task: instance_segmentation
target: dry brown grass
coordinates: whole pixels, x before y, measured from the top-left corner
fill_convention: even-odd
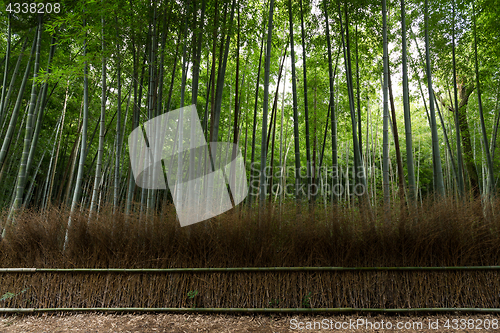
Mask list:
[[[380,218],[374,221],[356,209],[325,210],[321,205],[311,211],[306,207],[287,206],[281,217],[269,210],[260,220],[254,211],[232,211],[206,222],[180,229],[172,206],[162,207],[161,211],[149,216],[114,214],[107,208],[88,224],[87,212],[74,214],[69,246],[65,253],[61,252],[69,211],[52,208],[46,212],[26,211],[17,216],[16,224],[8,229],[8,237],[0,244],[0,267],[108,267],[131,268],[291,266],[445,266],[500,265],[500,215],[491,214],[485,219],[480,202],[459,204],[450,201],[428,202],[414,214],[394,212],[389,226]],[[496,271],[456,272],[303,272],[163,274],[1,274],[0,296],[7,292],[17,293],[27,288],[26,292],[0,303],[1,307],[303,307],[308,294],[310,307],[409,308],[428,307],[500,307],[500,274]],[[193,299],[188,298],[187,292],[198,290],[198,295]],[[498,212],[500,208],[497,202],[492,212]],[[374,216],[383,216],[382,211],[375,211]]]
[[[0,332],[5,333],[31,332],[35,333],[46,332],[55,333],[67,332],[132,333],[153,332],[176,333],[196,332],[239,333],[293,333],[298,331],[315,332],[357,333],[378,332],[421,333],[451,332],[456,333],[468,333],[485,331],[485,322],[490,323],[499,319],[498,315],[438,315],[413,317],[407,316],[361,316],[356,314],[320,315],[316,316],[254,315],[163,314],[61,314],[55,315],[11,316],[0,318]],[[389,321],[394,329],[377,330],[363,324],[356,328],[338,329],[304,329],[307,322],[314,324],[326,320],[335,323],[346,323],[355,322],[360,319],[373,323],[384,323],[387,328]],[[454,319],[458,323],[454,325],[460,327],[462,319],[468,322],[473,321],[473,326],[478,329],[445,329],[446,322],[452,326]],[[401,329],[396,329],[398,323],[415,328]],[[429,327],[429,322],[439,324],[438,329]],[[301,322],[303,330],[297,329],[297,322]],[[498,331],[491,329],[491,323],[488,332]]]

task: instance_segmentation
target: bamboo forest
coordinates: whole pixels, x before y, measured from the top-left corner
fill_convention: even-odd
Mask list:
[[[32,3],[3,2],[0,7],[0,271],[0,308],[177,308],[202,309],[254,308],[265,309],[362,308],[366,309],[435,308],[500,308],[500,200],[500,152],[496,152],[500,119],[500,3],[496,0],[260,0],[165,0],[135,1],[61,0],[57,3],[36,1]],[[203,148],[211,148],[206,168],[196,175],[191,170],[203,160],[195,156],[193,144],[167,161],[159,159],[152,174],[164,185],[150,188],[140,181],[134,159],[138,135],[148,150],[156,144],[147,125],[190,109],[191,137],[199,131]],[[174,177],[195,182],[219,168],[214,154],[217,141],[228,145],[228,167],[221,178],[224,196],[216,197],[209,191],[218,178],[198,187],[172,186]],[[196,196],[196,202],[227,202],[212,211],[207,204],[181,206],[183,195]],[[181,128],[168,143],[181,147],[184,141]],[[186,223],[185,217],[201,206],[199,219]],[[411,271],[418,268],[449,267],[445,272]],[[125,275],[110,273],[109,269],[133,270]],[[192,164],[185,168],[180,165],[183,153]],[[400,269],[370,270],[375,267],[395,267]],[[140,269],[163,270],[148,274]],[[239,171],[238,185],[232,178]],[[174,126],[183,127],[182,118]]]

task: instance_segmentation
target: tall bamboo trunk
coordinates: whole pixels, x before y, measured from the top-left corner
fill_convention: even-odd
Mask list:
[[[484,192],[488,197],[493,191],[495,185],[494,181],[493,166],[493,160],[490,151],[486,130],[483,112],[481,94],[479,74],[478,55],[476,25],[476,21],[475,4],[473,0],[473,27],[474,39],[475,71],[478,101],[480,120],[483,146],[486,157],[488,175],[487,177],[486,188]]]
[[[257,117],[258,95],[260,83],[260,76],[261,70],[264,41],[264,32],[262,32],[260,52],[256,83],[255,96],[254,108],[252,134],[252,140],[250,170],[251,168],[250,175],[250,179],[251,189],[254,190],[254,181],[260,181],[254,178],[254,173],[255,151],[256,134],[257,122]],[[253,201],[254,193],[250,193],[248,201],[250,207]]]
[[[152,28],[150,49],[149,52],[149,74],[148,97],[148,119],[151,119],[155,117],[157,108],[155,104],[158,96],[157,91],[157,51],[158,45],[157,38],[157,2],[153,0],[152,5],[153,14],[151,26]],[[157,191],[154,189],[147,189],[147,200],[146,205],[148,214],[154,207]],[[184,101],[183,97],[184,91],[184,84],[181,88],[181,105]],[[154,168],[152,175],[153,179],[156,179],[156,168]]]
[[[100,187],[101,183],[102,176],[102,165],[104,153],[105,120],[106,102],[106,64],[107,60],[105,56],[102,59],[102,64],[101,75],[102,73],[101,82],[102,89],[101,96],[101,111],[99,121],[99,136],[98,151],[96,167],[96,173],[95,173],[93,189],[89,215],[89,224],[92,219],[93,212],[96,207],[96,201],[101,189]],[[102,30],[102,46],[101,44],[103,55],[106,47],[105,41],[104,32],[104,26],[105,22],[103,17],[101,18]]]
[[[199,23],[196,48],[195,51],[195,55],[193,59],[193,75],[192,83],[193,81],[192,95],[192,99],[191,103],[197,105],[198,95],[199,77],[202,48],[203,31],[206,5],[207,0],[203,0],[202,3],[201,14]]]
[[[389,224],[390,214],[389,170],[389,135],[388,131],[389,123],[388,87],[389,83],[389,74],[388,70],[389,66],[388,59],[388,54],[387,21],[387,15],[386,0],[382,0],[383,31],[383,65],[384,69],[383,88],[383,188],[384,204],[385,222]]]
[[[286,77],[287,69],[285,64],[284,79],[282,95],[281,105],[281,109],[280,132],[280,141],[279,164],[280,169],[279,186],[279,190],[276,194],[277,197],[279,194],[279,202],[281,206],[283,194],[281,195],[284,191],[284,169],[285,167],[283,161],[283,138],[284,116],[284,109],[285,103],[284,103],[286,84]]]
[[[57,164],[59,157],[60,148],[62,140],[62,136],[64,127],[66,113],[68,100],[69,98],[69,82],[68,80],[65,95],[64,104],[63,102],[62,118],[60,128],[59,138],[57,141],[57,147],[53,165],[54,165],[53,170],[50,181],[50,185],[48,193],[46,200],[47,200],[47,207],[50,207],[51,205],[52,192],[54,183],[55,173],[56,175]]]
[[[303,72],[304,101],[305,130],[306,142],[306,167],[307,173],[306,177],[307,183],[307,196],[310,201],[311,199],[310,191],[312,184],[311,163],[311,147],[310,142],[309,119],[309,112],[307,94],[307,72],[306,59],[307,57],[305,41],[305,33],[303,13],[302,0],[299,1],[300,6],[301,26],[302,48]]]
[[[3,112],[0,108],[0,113],[4,112],[3,113],[3,118],[1,122],[0,121],[0,126],[2,126],[2,129],[0,131],[0,135],[3,134],[6,123],[5,115],[6,115],[10,100],[10,97],[14,89],[14,84],[18,75],[20,66],[21,65],[21,61],[23,57],[28,43],[29,37],[30,36],[26,36],[23,43],[17,62],[13,72],[11,76],[10,84],[5,97],[2,108],[3,108]]]
[[[190,13],[190,0],[188,0],[186,4],[186,12],[185,21],[184,34],[183,32],[185,42],[183,44],[182,66],[181,75],[181,87],[180,108],[184,107],[185,97],[185,92],[187,76],[187,69],[186,67],[188,63],[187,58],[187,47],[188,41],[187,37],[188,33],[188,25]],[[155,18],[153,22],[157,21],[155,16]]]
[[[429,39],[429,27],[428,0],[425,0],[424,18],[425,24],[425,40],[426,62],[426,68],[429,96],[430,121],[431,125],[432,144],[433,164],[434,184],[436,193],[440,196],[444,196],[444,184],[443,179],[438,136],[432,91],[432,76],[430,60]]]
[[[347,13],[347,4],[344,8],[346,20],[345,35],[344,33],[341,10],[339,5],[339,14],[341,29],[342,42],[344,46],[344,60],[346,72],[351,120],[352,133],[354,160],[354,171],[353,178],[355,182],[354,184],[355,188],[358,184],[362,187],[362,192],[360,198],[363,203],[369,206],[369,203],[367,195],[365,173],[361,158],[359,143],[357,136],[356,115],[354,103],[353,86],[352,81],[351,56],[349,38],[349,22]]]
[[[231,161],[234,161],[236,157],[239,129],[240,98],[239,91],[239,77],[240,55],[240,13],[239,2],[237,8],[237,30],[236,53],[237,53],[236,58],[235,96],[234,122],[233,125],[233,146],[231,158]],[[235,184],[236,182],[235,178],[236,176],[235,163],[232,163],[229,177],[230,183]],[[233,198],[233,194],[231,192],[231,198]]]
[[[270,0],[269,11],[267,39],[266,55],[265,62],[264,85],[263,107],[262,126],[261,153],[260,176],[260,199],[259,197],[260,208],[263,209],[265,205],[266,194],[267,190],[266,177],[265,171],[267,156],[267,140],[266,136],[267,130],[267,126],[269,95],[270,67],[272,44],[273,15],[274,7],[274,0]]]
[[[217,78],[217,86],[215,100],[215,105],[213,123],[213,133],[211,133],[211,142],[218,142],[220,120],[222,101],[223,88],[224,84],[228,57],[230,44],[230,40],[232,33],[235,4],[235,0],[232,1],[229,23],[229,27],[225,43],[224,54],[222,58],[222,62],[219,69],[219,74]]]
[[[7,42],[5,59],[4,72],[2,87],[2,89],[0,99],[0,125],[3,123],[4,111],[5,113],[4,106],[6,90],[7,78],[9,66],[10,57],[11,35],[11,12],[9,12],[8,17],[8,23]]]
[[[293,30],[293,22],[292,5],[291,0],[288,1],[289,23],[290,34],[291,54],[292,78],[293,109],[294,127],[294,135],[295,157],[295,197],[297,201],[300,199],[299,191],[300,181],[300,163],[301,165],[300,156],[299,133],[298,121],[299,122],[298,116],[297,103],[297,91],[296,80],[295,57],[294,43]]]
[[[464,183],[462,169],[463,162],[462,149],[460,142],[461,132],[460,134],[459,117],[459,112],[455,112],[455,122],[456,140],[458,168],[458,172],[457,176],[458,182],[458,191],[460,196],[464,196]],[[457,90],[456,69],[455,43],[455,1],[453,1],[453,15],[452,38],[452,49],[453,71],[453,76],[454,98],[454,106],[455,110],[458,110],[458,94]]]
[[[338,199],[337,190],[338,186],[338,174],[337,141],[337,137],[336,118],[334,104],[334,77],[335,75],[333,70],[332,57],[331,43],[329,29],[329,25],[327,2],[326,0],[323,1],[325,20],[326,34],[328,53],[329,75],[329,101],[328,114],[331,120],[332,148],[332,168],[333,172],[332,187],[332,202],[336,202]],[[323,152],[326,142],[326,130],[328,126],[328,115],[327,117],[327,122],[325,126],[325,134],[323,142]],[[321,167],[324,154],[322,152],[320,162],[320,169]],[[336,72],[338,57],[339,53],[338,52],[335,68]]]
[[[122,119],[121,110],[122,97],[121,74],[121,63],[120,48],[118,24],[116,24],[117,57],[116,62],[117,60],[117,112],[116,133],[117,149],[115,157],[114,173],[113,194],[113,211],[116,213],[117,208],[119,204],[119,191],[121,174],[120,163],[121,152],[122,148],[121,129],[121,117]],[[118,23],[118,18],[116,18],[116,23]]]
[[[456,183],[458,184],[457,170],[455,161],[451,147],[448,137],[446,128],[443,117],[440,111],[439,104],[438,102],[437,104],[435,93],[433,92],[434,99],[436,107],[440,121],[448,151],[449,158],[451,162],[450,164],[451,164],[453,175]]]
[[[360,82],[359,63],[358,40],[358,25],[356,22],[355,31],[355,46],[356,68],[356,89],[357,97],[356,95],[357,103],[357,118],[358,132],[359,148],[361,157],[363,160],[362,137],[362,126],[361,107],[360,86]]]
[[[15,129],[21,106],[24,93],[28,78],[32,60],[37,46],[37,39],[38,31],[33,41],[30,57],[26,66],[26,69],[20,86],[16,103],[12,112],[8,127],[4,138],[2,146],[0,150],[0,168],[3,168],[11,143],[13,134]]]
[[[89,106],[88,103],[88,65],[86,61],[84,64],[83,89],[83,121],[81,137],[81,150],[76,182],[71,206],[70,215],[68,220],[63,248],[65,252],[69,242],[69,235],[72,225],[72,217],[81,199],[83,175],[84,171],[84,166],[86,158],[87,144],[88,115]],[[85,58],[87,51],[87,40],[85,37],[83,51],[83,55]],[[83,26],[86,30],[86,21],[84,18]]]
[[[392,125],[393,136],[395,144],[396,159],[398,180],[398,194],[402,204],[404,203],[405,191],[405,183],[404,172],[401,157],[398,128],[396,118],[396,114],[393,95],[392,89],[392,85],[390,67],[389,63],[388,74],[388,87],[390,108]],[[413,154],[412,157],[412,163],[413,161]],[[410,130],[410,136],[411,134],[411,128]]]
[[[499,106],[500,94],[500,81],[499,84],[496,90],[496,99],[494,111],[495,113],[495,120],[493,126],[492,132],[493,132],[491,140],[491,159],[494,160],[495,153],[496,147],[496,142],[500,120],[500,110]]]
[[[35,104],[37,99],[38,87],[37,88],[38,83],[36,82],[38,75],[40,60],[40,49],[42,29],[42,15],[38,14],[38,26],[35,58],[33,79],[30,102],[27,117],[24,144],[17,180],[16,195],[8,220],[12,220],[14,212],[21,208],[26,181],[28,156],[32,140],[34,118]],[[2,238],[5,234],[5,228],[2,234]]]
[[[411,118],[409,98],[408,74],[407,65],[407,51],[406,28],[406,21],[405,0],[401,0],[401,16],[402,50],[402,64],[403,86],[403,102],[405,126],[406,150],[407,167],[409,191],[409,200],[415,207],[416,201],[415,202],[416,195],[415,178],[413,152]],[[395,142],[395,146],[397,153],[398,172],[399,178],[403,177],[399,151],[399,138]],[[395,136],[397,136],[397,127],[394,112],[393,117]],[[404,188],[400,189],[400,193],[404,193]],[[400,180],[400,186],[405,182],[400,179]]]
[[[134,92],[132,124],[132,130],[136,129],[139,125],[139,107],[138,103],[140,102],[139,97],[139,87],[138,82],[139,78],[138,69],[138,52],[136,52],[136,44],[134,39],[132,35],[132,47],[133,69],[133,88]],[[125,214],[128,216],[131,211],[132,207],[132,203],[134,199],[134,195],[136,186],[135,181],[130,172],[129,174],[127,196],[125,208]],[[131,165],[129,161],[129,170],[131,169]],[[141,82],[142,84],[142,77]],[[131,9],[132,12],[132,6]]]
[[[44,82],[41,89],[38,100],[39,100],[39,108],[35,107],[35,110],[38,109],[38,113],[36,116],[35,127],[28,157],[27,166],[26,168],[28,173],[31,168],[35,154],[40,133],[43,122],[43,118],[46,105],[48,90],[48,83]],[[56,46],[56,40],[54,35],[51,40],[51,44],[47,66],[47,73],[50,75],[52,71],[51,65],[53,57],[55,52]]]

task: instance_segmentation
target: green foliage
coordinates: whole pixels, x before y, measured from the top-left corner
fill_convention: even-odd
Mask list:
[[[310,308],[311,307],[310,300],[312,293],[313,292],[310,292],[306,295],[305,295],[302,301],[302,306],[306,308]]]
[[[192,307],[195,308],[196,308],[197,304],[195,300],[198,294],[198,290],[189,290],[187,294],[188,297],[193,303]]]
[[[0,301],[4,301],[12,299],[26,292],[30,288],[26,288],[17,293],[8,292],[3,295],[0,297]]]
[[[271,299],[273,300],[269,301],[269,307],[273,307],[277,306],[275,307],[279,306],[280,300],[281,299]]]
[[[0,299],[0,301],[2,301],[10,299],[15,297],[16,295],[16,294],[9,292],[5,293]]]
[[[198,294],[198,290],[192,290],[187,293],[189,299],[194,299]]]
[[[200,66],[197,109],[201,118],[211,118],[213,86],[208,90],[212,69],[215,83],[221,64],[221,47],[232,23],[227,66],[222,95],[219,139],[232,141],[235,98],[240,98],[239,143],[243,153],[246,140],[246,168],[249,176],[255,89],[260,84],[257,103],[257,129],[262,125],[264,60],[261,71],[261,82],[256,82],[261,36],[267,37],[268,8],[265,1],[236,1],[240,11],[240,49],[236,49],[236,20],[229,22],[231,2],[218,0],[216,9],[216,0],[207,0],[204,21],[200,23],[201,5],[185,1],[85,1],[61,0],[61,13],[43,15],[40,70],[36,79],[39,87],[46,82],[49,88],[33,167],[28,172],[28,186],[34,182],[33,196],[28,205],[38,207],[44,199],[47,176],[55,172],[54,197],[64,196],[68,182],[71,196],[74,180],[68,180],[73,147],[78,140],[82,115],[83,67],[88,64],[89,104],[88,157],[85,162],[85,183],[94,178],[93,159],[97,152],[97,139],[94,133],[98,120],[101,95],[100,71],[103,57],[107,60],[107,83],[105,155],[111,164],[116,145],[117,80],[117,67],[121,68],[123,151],[121,185],[125,186],[131,172],[126,157],[128,152],[127,137],[133,127],[133,119],[143,122],[148,120],[149,86],[153,81],[153,103],[161,104],[161,112],[167,112],[166,103],[171,100],[170,110],[180,106],[183,47],[187,50],[188,74],[185,100],[190,101],[193,88],[193,65],[197,38],[201,35]],[[382,138],[382,87],[382,17],[380,1],[359,0],[348,2],[351,60],[355,69],[357,52],[360,84],[353,82],[354,94],[360,93],[362,151],[365,165],[373,170],[368,176],[376,194],[381,190],[380,166]],[[447,101],[451,90],[451,31],[455,23],[458,84],[475,82],[473,61],[472,0],[456,0],[456,17],[453,21],[452,0],[444,0],[430,3],[430,50],[434,90]],[[303,0],[310,137],[312,154],[319,163],[325,129],[328,125],[323,162],[324,167],[332,164],[331,122],[327,122],[329,99],[329,80],[323,2]],[[286,0],[275,0],[270,65],[269,111],[278,88],[276,139],[273,164],[277,166],[286,158],[287,167],[295,165],[293,133],[288,10]],[[425,84],[424,59],[419,56],[412,33],[416,33],[416,41],[423,52],[423,29],[422,0],[406,1],[409,46],[410,106],[412,124],[415,168],[423,196],[433,190],[432,161],[430,157],[430,133],[418,81],[422,83],[427,106],[428,93]],[[12,15],[12,39],[6,88],[13,82],[11,97],[0,126],[0,138],[4,137],[17,94],[21,94],[22,110],[14,131],[15,136],[0,181],[0,207],[9,206],[15,184],[15,169],[20,157],[26,126],[22,123],[23,113],[30,99],[29,89],[19,92],[20,78],[26,67],[36,27],[36,15]],[[492,138],[498,112],[500,45],[499,7],[494,0],[476,0],[479,72],[488,139]],[[341,46],[338,2],[327,1],[333,62],[340,50],[334,88],[339,163],[343,168],[352,162],[352,134],[344,59]],[[400,3],[388,0],[389,57],[403,165],[406,172],[404,129],[401,95],[401,48]],[[298,104],[300,165],[306,165],[305,118],[299,1],[292,1],[292,17],[295,39]],[[480,171],[483,161],[480,131],[475,127],[479,120],[476,91],[470,97],[467,111],[476,168]],[[3,76],[7,42],[7,14],[3,9],[0,13],[0,72]],[[281,54],[287,48],[283,124],[281,114],[283,81],[276,88]],[[60,136],[55,137],[55,128],[64,105],[66,86],[68,90],[66,120]],[[239,96],[235,96],[236,52],[240,53]],[[47,158],[60,141],[62,150],[55,166]],[[438,121],[442,161],[450,162],[443,140],[441,125]],[[12,76],[25,39],[28,46],[20,62],[18,77]],[[443,106],[444,125],[453,127],[453,114]],[[49,71],[47,61],[53,36],[57,46]],[[390,132],[390,158],[394,174],[396,169],[393,137]],[[255,152],[258,158],[263,134],[257,130]],[[163,85],[159,86],[160,60],[163,55]],[[494,154],[495,172],[500,164],[500,154]],[[449,141],[455,143],[454,129],[448,129]],[[294,172],[287,173],[287,184],[295,181]],[[444,165],[445,177],[451,178],[448,165]],[[182,37],[187,19],[187,38]],[[152,17],[156,9],[157,18],[154,27]],[[150,60],[153,43],[156,56]],[[100,44],[104,40],[107,46],[103,52]],[[138,189],[132,198],[139,201]],[[41,162],[37,175],[33,168]],[[85,43],[88,54],[82,56]],[[105,177],[113,177],[108,168]],[[271,162],[271,150],[266,161]],[[165,36],[165,47],[160,43]],[[126,200],[123,193],[119,201]]]

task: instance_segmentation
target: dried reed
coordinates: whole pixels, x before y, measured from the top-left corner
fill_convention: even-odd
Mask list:
[[[26,210],[18,215],[6,238],[0,245],[0,267],[46,267],[71,268],[75,267],[156,268],[195,267],[353,266],[463,266],[500,264],[500,217],[494,213],[500,208],[500,202],[494,203],[492,212],[485,217],[480,202],[458,203],[452,200],[428,201],[418,211],[411,213],[394,210],[390,224],[383,220],[383,210],[375,211],[373,216],[381,217],[374,220],[356,209],[325,209],[321,205],[312,209],[287,205],[280,216],[277,207],[269,208],[259,217],[255,210],[233,210],[212,220],[181,228],[176,220],[174,207],[166,205],[156,213],[124,215],[120,213],[113,214],[111,208],[103,208],[96,219],[88,221],[88,212],[83,211],[75,215],[67,252],[61,252],[69,211],[53,207],[43,212]],[[247,272],[183,274],[95,274],[71,273],[1,274],[0,294],[13,293],[0,302],[0,307],[348,307],[375,308],[460,307],[500,307],[500,271],[385,272]]]

